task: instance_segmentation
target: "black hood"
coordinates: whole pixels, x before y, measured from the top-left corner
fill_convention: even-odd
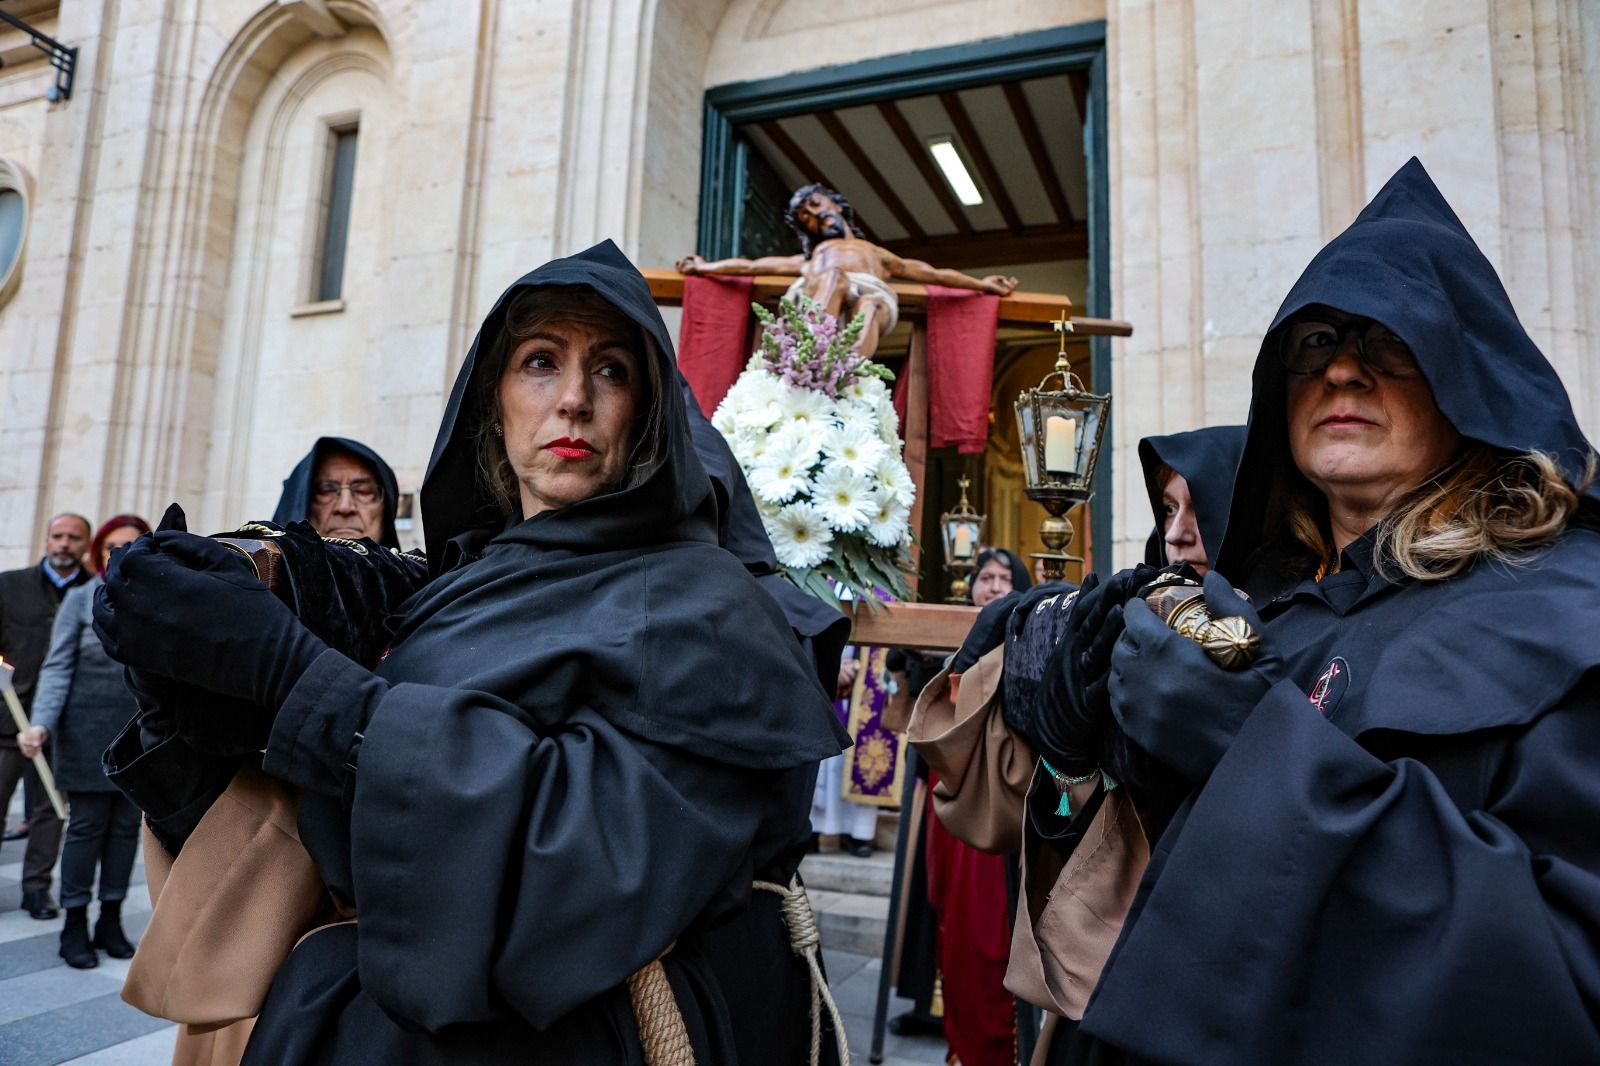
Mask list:
[[[308,520],[311,506],[311,483],[318,463],[331,452],[344,451],[366,464],[372,469],[383,491],[383,526],[381,542],[386,547],[399,548],[399,543],[395,527],[398,487],[396,476],[388,463],[371,448],[355,440],[338,437],[321,437],[285,479],[279,501],[272,517],[274,524],[284,528],[293,522]]]
[[[1245,425],[1229,425],[1145,438],[1139,442],[1139,453],[1155,526],[1147,543],[1145,562],[1157,566],[1165,566],[1163,539],[1163,504],[1159,487],[1152,486],[1154,470],[1163,463],[1185,479],[1188,485],[1201,539],[1208,560],[1214,560],[1222,544],[1236,472],[1244,445],[1246,429]]]
[[[977,555],[972,573],[974,578],[990,561],[997,561],[1008,567],[1012,575],[1013,591],[1020,592],[1030,589],[1033,585],[1032,576],[1020,557],[1015,553],[1003,548],[986,548]]]
[[[1581,485],[1592,447],[1580,429],[1559,376],[1519,322],[1498,275],[1415,157],[1397,172],[1347,229],[1321,250],[1294,285],[1273,320],[1255,364],[1249,428],[1218,568],[1239,580],[1239,569],[1266,539],[1268,489],[1292,461],[1287,443],[1285,373],[1278,358],[1279,330],[1290,316],[1311,305],[1323,305],[1380,322],[1408,344],[1441,412],[1463,437],[1509,452],[1543,451],[1554,456],[1572,483]],[[1590,497],[1600,499],[1600,491],[1591,486]]]
[[[505,291],[484,320],[454,384],[421,491],[428,558],[435,574],[450,567],[445,545],[467,533],[499,534],[507,524],[478,473],[475,437],[484,417],[475,378],[501,337],[510,300],[524,290],[550,285],[590,289],[642,329],[649,357],[657,361],[664,394],[648,398],[665,409],[666,449],[661,465],[641,483],[534,516],[505,531],[503,539],[582,552],[597,545],[613,550],[672,541],[717,541],[718,515],[711,481],[697,457],[683,397],[671,384],[678,381],[671,339],[643,276],[609,239],[571,257],[554,260],[524,276]]]

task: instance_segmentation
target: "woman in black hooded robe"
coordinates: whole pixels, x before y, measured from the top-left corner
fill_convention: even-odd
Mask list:
[[[1249,590],[1257,609],[1241,601],[1216,574],[1206,580],[1213,614],[1243,616],[1262,632],[1263,652],[1251,668],[1226,673],[1133,600],[1110,664],[1111,712],[1135,743],[1198,785],[1155,847],[1132,911],[1086,1010],[1070,1062],[1586,1062],[1600,1060],[1600,841],[1589,813],[1600,799],[1600,648],[1592,637],[1600,606],[1600,535],[1595,530],[1594,455],[1555,373],[1518,322],[1498,278],[1416,159],[1307,268],[1276,316],[1256,364],[1250,425],[1218,567]],[[1384,497],[1366,530],[1349,523],[1316,431],[1380,442],[1367,453],[1414,463],[1437,449],[1445,458],[1398,497]],[[1384,454],[1381,434],[1400,433],[1399,392],[1412,395],[1412,450]]]
[[[778,894],[751,884],[789,885],[808,839],[807,814],[815,763],[844,745],[824,695],[783,614],[735,558],[719,548],[716,494],[694,450],[664,327],[640,275],[609,242],[521,278],[492,309],[457,380],[422,491],[433,580],[406,605],[389,653],[374,674],[322,645],[260,588],[240,578],[199,538],[159,533],[126,556],[106,598],[103,623],[119,657],[146,670],[181,661],[186,680],[248,696],[268,709],[264,770],[302,787],[301,836],[329,887],[355,904],[360,920],[307,936],[280,971],[246,1053],[246,1063],[483,1063],[643,1061],[627,980],[659,957],[697,1062],[801,1061],[811,1042],[809,971],[791,948]],[[524,519],[505,516],[479,471],[481,444],[498,423],[485,407],[484,375],[498,375],[510,345],[508,313],[533,289],[576,300],[595,294],[641,335],[639,361],[654,360],[646,417],[659,425],[655,464],[631,471],[626,485]],[[169,596],[198,607],[186,613],[160,609]],[[210,615],[259,621],[221,626]]]

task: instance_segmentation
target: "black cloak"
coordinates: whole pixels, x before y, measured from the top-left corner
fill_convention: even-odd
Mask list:
[[[473,383],[498,340],[510,298],[530,287],[590,288],[640,327],[665,382],[676,382],[670,340],[642,277],[610,241],[525,275],[491,309],[457,378],[421,492],[433,580],[407,604],[390,652],[374,675],[332,651],[316,660],[279,713],[263,769],[304,788],[301,835],[329,886],[355,903],[360,923],[311,935],[280,970],[249,1045],[246,1063],[489,1063],[642,1061],[624,980],[661,955],[701,1063],[790,1060],[809,1045],[806,966],[792,954],[775,895],[751,891],[752,878],[788,883],[809,839],[808,812],[817,763],[848,743],[783,613],[734,556],[718,547],[717,496],[696,454],[680,391],[665,389],[666,459],[642,483],[507,525],[477,477],[474,436],[485,415]]]
[[[822,686],[829,691],[836,683],[841,657],[851,631],[850,621],[842,612],[798,588],[778,571],[777,559],[744,475],[725,438],[707,420],[681,371],[678,378],[697,454],[716,490],[720,515],[719,544],[738,558],[781,607],[791,626],[813,660]]]
[[[1481,562],[1455,578],[1424,583],[1386,579],[1369,533],[1344,549],[1339,570],[1320,581],[1303,574],[1257,592],[1268,639],[1284,662],[1281,676],[1248,716],[1208,780],[1158,841],[1131,915],[1084,1016],[1081,1030],[1134,1055],[1171,1063],[1600,1062],[1600,842],[1591,814],[1600,804],[1600,535],[1577,521],[1553,544],[1508,564]],[[1545,448],[1576,478],[1590,452],[1555,373],[1523,331],[1496,276],[1417,161],[1412,159],[1304,273],[1273,324],[1313,302],[1376,318],[1409,344],[1443,412],[1463,435],[1504,449]],[[1268,540],[1262,501],[1276,464],[1286,460],[1284,382],[1272,333],[1258,356],[1250,426],[1219,567],[1230,576]]]
[[[1246,426],[1229,425],[1143,438],[1138,449],[1155,524],[1146,548],[1145,563],[1159,567],[1166,565],[1163,535],[1163,504],[1160,488],[1151,484],[1156,470],[1162,463],[1187,480],[1201,540],[1209,561],[1214,562],[1222,544],[1236,472],[1244,443]]]
[[[284,528],[294,522],[308,520],[311,507],[311,481],[319,462],[331,452],[344,451],[369,466],[383,490],[383,530],[381,542],[385,547],[398,548],[400,543],[394,526],[399,493],[397,479],[392,468],[379,454],[358,441],[340,437],[320,437],[284,480],[282,492],[272,518],[274,524]]]

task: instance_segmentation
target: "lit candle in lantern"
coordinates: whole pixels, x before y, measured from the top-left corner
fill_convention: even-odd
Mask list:
[[[953,544],[953,557],[960,560],[966,560],[971,558],[973,554],[973,532],[971,526],[961,525],[955,528]]]
[[[1046,420],[1045,455],[1045,468],[1048,473],[1071,475],[1077,473],[1076,419],[1068,416],[1051,415]]]

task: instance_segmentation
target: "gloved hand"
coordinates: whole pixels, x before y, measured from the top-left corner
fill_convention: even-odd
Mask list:
[[[1011,592],[983,607],[962,645],[950,662],[950,670],[954,675],[963,673],[1004,640],[1007,623],[1021,596],[1019,592]]]
[[[302,624],[255,576],[249,562],[221,544],[182,531],[182,515],[170,508],[162,529],[149,537],[141,537],[113,559],[95,596],[94,626],[110,657],[129,666],[193,684],[210,691],[247,700],[268,712],[269,722],[305,669],[328,647]]]
[[[1045,754],[1056,768],[1072,777],[1091,772],[1098,764],[1098,752],[1110,709],[1108,678],[1112,650],[1123,630],[1123,604],[1159,572],[1154,567],[1142,564],[1118,573],[1102,583],[1097,574],[1088,575],[1068,619],[1067,629],[1045,673],[1045,709],[1036,728]]]
[[[1202,782],[1210,775],[1255,706],[1282,675],[1282,661],[1274,654],[1256,610],[1236,593],[1222,576],[1212,571],[1204,577],[1204,597],[1213,617],[1243,616],[1261,637],[1261,652],[1251,666],[1235,671],[1223,670],[1197,644],[1171,630],[1142,601],[1125,605],[1125,629],[1112,654],[1110,682],[1111,709],[1119,725],[1136,744],[1192,781]]]

